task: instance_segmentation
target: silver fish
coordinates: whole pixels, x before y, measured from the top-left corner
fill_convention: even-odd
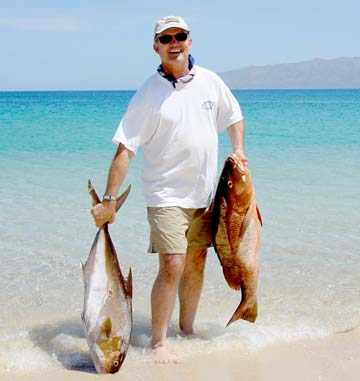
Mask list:
[[[98,373],[115,373],[120,369],[128,350],[132,328],[132,276],[130,268],[127,280],[122,275],[114,245],[111,239],[108,229],[108,224],[104,224],[98,231],[85,264],[81,264],[85,287],[83,312],[81,316],[86,340],[88,344],[93,362]],[[130,187],[116,200],[116,212],[122,206],[130,191]],[[101,202],[89,180],[88,187],[94,205]]]

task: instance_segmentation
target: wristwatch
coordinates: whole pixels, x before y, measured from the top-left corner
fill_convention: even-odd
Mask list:
[[[116,201],[116,197],[113,196],[109,194],[104,194],[103,196],[103,200],[114,201]]]

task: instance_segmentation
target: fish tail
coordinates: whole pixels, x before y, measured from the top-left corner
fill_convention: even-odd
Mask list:
[[[128,196],[129,193],[131,189],[131,185],[129,185],[127,189],[116,199],[116,204],[115,208],[116,212],[118,211],[125,201]]]
[[[88,189],[90,196],[92,200],[92,205],[94,206],[100,203],[101,202],[100,199],[97,194],[91,183],[90,178],[88,181]]]
[[[239,319],[247,320],[248,321],[254,323],[257,317],[257,302],[256,299],[254,303],[249,301],[245,302],[242,301],[239,305],[229,321],[226,326],[227,327],[228,326]]]

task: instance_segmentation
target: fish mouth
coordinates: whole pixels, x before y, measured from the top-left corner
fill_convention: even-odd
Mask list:
[[[237,154],[233,154],[228,157],[228,161],[232,166],[233,168],[237,170],[243,174],[246,172],[245,168],[241,159]]]

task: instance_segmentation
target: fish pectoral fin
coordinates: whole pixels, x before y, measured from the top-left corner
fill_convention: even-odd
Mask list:
[[[126,285],[126,290],[129,297],[132,298],[133,289],[132,284],[132,273],[131,268],[129,268],[129,272],[127,277],[125,285]]]
[[[112,327],[112,323],[110,317],[107,317],[102,324],[100,330],[100,336],[102,337],[109,338],[111,334]]]
[[[82,327],[85,333],[87,330],[87,326],[85,318],[85,315],[84,310],[81,314],[81,321]]]
[[[256,210],[258,218],[260,222],[261,226],[263,226],[262,217],[258,206],[256,203]]]
[[[262,225],[261,219],[259,218],[259,214],[258,209],[256,203],[252,203],[248,209],[245,216],[241,229],[240,235],[241,239],[243,238],[246,231],[251,224],[254,218],[258,217],[261,224]]]
[[[117,212],[123,204],[128,196],[129,193],[131,189],[131,185],[129,185],[127,189],[117,198],[116,203],[115,211]]]

